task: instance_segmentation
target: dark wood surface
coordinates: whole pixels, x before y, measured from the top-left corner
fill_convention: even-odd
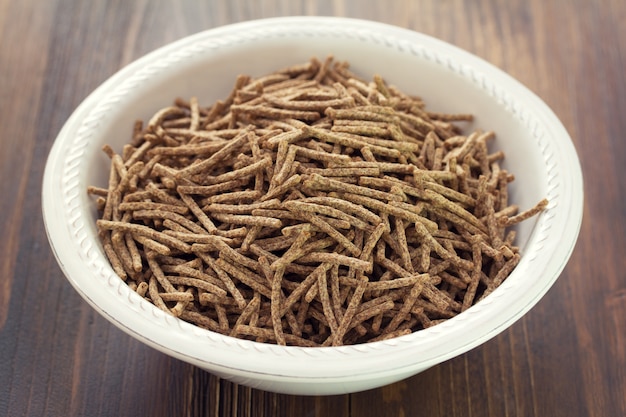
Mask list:
[[[409,1],[314,1],[304,0],[160,1],[0,0],[0,416],[281,416],[626,416],[626,196],[626,25],[626,3],[622,0]],[[41,215],[41,183],[46,156],[60,128],[81,100],[119,68],[153,49],[192,33],[233,22],[266,17],[304,14],[349,16],[386,22],[429,34],[460,46],[502,68],[542,97],[561,119],[575,142],[584,172],[586,192],[585,215],[578,244],[560,279],[534,309],[505,332],[478,348],[400,383],[362,393],[323,397],[277,395],[235,385],[158,352],[125,335],[93,311],[66,282],[48,246]]]

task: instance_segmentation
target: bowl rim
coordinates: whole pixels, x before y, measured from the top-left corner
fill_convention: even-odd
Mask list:
[[[582,174],[574,146],[566,130],[553,112],[541,99],[520,83],[493,65],[455,46],[421,33],[381,23],[351,18],[295,16],[255,20],[218,27],[191,35],[152,51],[121,69],[98,87],[80,104],[59,133],[50,152],[44,174],[42,192],[42,208],[46,232],[56,259],[70,283],[87,302],[111,322],[132,336],[157,349],[200,366],[222,372],[264,376],[289,380],[344,380],[404,372],[408,368],[423,369],[465,352],[490,339],[511,325],[535,305],[554,283],[565,266],[573,250],[582,223],[583,189]],[[86,255],[93,266],[90,272],[96,272],[128,302],[122,303],[117,300],[104,301],[96,285],[86,282],[85,260],[64,252],[69,247],[88,252],[94,250],[89,239],[76,240],[75,231],[84,227],[82,218],[76,216],[75,185],[70,175],[82,155],[71,152],[73,136],[91,128],[84,121],[99,111],[102,99],[144,68],[154,66],[155,59],[183,59],[185,51],[206,47],[228,48],[230,42],[255,42],[266,38],[287,35],[295,30],[308,31],[311,36],[361,36],[369,40],[388,43],[392,48],[408,48],[407,53],[431,54],[432,62],[448,67],[462,61],[463,67],[457,69],[461,75],[470,78],[480,87],[513,102],[513,109],[520,98],[532,104],[533,110],[519,116],[530,118],[559,142],[542,141],[553,170],[562,169],[568,176],[556,178],[558,186],[553,188],[547,211],[541,215],[530,239],[539,245],[547,239],[546,223],[551,233],[560,233],[560,244],[550,247],[552,257],[541,265],[541,276],[530,294],[524,294],[524,303],[512,303],[507,309],[502,306],[505,289],[499,288],[474,308],[431,328],[393,339],[360,345],[307,348],[290,346],[286,347],[238,339],[204,330],[170,316],[123,288],[109,266],[94,258],[94,254]],[[476,336],[462,343],[453,341],[455,333],[462,325],[477,325]],[[496,307],[509,313],[490,318],[490,325],[479,324],[482,317]],[[281,367],[275,369],[258,359],[281,358]],[[514,273],[526,270],[531,260],[524,257]],[[425,349],[418,359],[409,354],[418,346]],[[308,360],[316,359],[322,366],[310,368]],[[366,357],[372,366],[365,368],[358,366]],[[124,315],[130,311],[140,312],[141,316],[129,317]],[[246,353],[255,358],[243,360],[237,353]],[[440,344],[451,345],[454,349],[440,349]],[[54,192],[60,188],[64,190],[61,198]],[[395,356],[395,360],[389,357],[390,348]]]

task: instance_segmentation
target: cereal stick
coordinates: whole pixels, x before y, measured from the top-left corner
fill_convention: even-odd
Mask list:
[[[111,233],[106,233],[102,235],[102,240],[103,247],[105,254],[109,260],[114,271],[121,279],[125,280],[129,277],[117,253],[113,246],[111,238]]]
[[[301,249],[302,247],[307,240],[312,236],[312,232],[309,230],[303,229],[293,241],[291,245],[287,251],[278,259],[271,264],[272,271],[283,270],[287,264],[291,263],[307,253]]]
[[[216,226],[202,210],[191,196],[187,194],[180,194],[179,192],[180,197],[190,210],[194,214],[198,220],[206,230],[210,233],[216,231]]]
[[[313,252],[299,258],[301,263],[314,262],[320,262],[332,264],[336,264],[348,266],[367,273],[371,273],[372,269],[371,263],[352,257],[336,253],[320,252]]]
[[[338,98],[323,100],[288,100],[277,98],[267,95],[266,94],[265,100],[274,106],[285,109],[312,111],[320,113],[324,112],[325,109],[331,107],[335,108],[340,107],[349,107],[354,104],[354,99],[351,97]]]
[[[179,224],[188,230],[198,234],[207,234],[208,232],[200,226],[187,218],[171,211],[157,210],[137,210],[133,212],[133,218],[139,220],[168,220]]]
[[[245,322],[249,320],[255,311],[257,311],[260,305],[261,301],[260,294],[255,291],[254,295],[243,310],[231,330],[230,335],[231,336],[235,337],[243,326]]]
[[[368,281],[367,276],[361,275],[358,279],[359,283],[354,292],[339,324],[336,332],[331,335],[332,339],[332,345],[337,346],[343,344],[343,339],[354,317],[357,308],[360,303]]]
[[[235,265],[221,257],[215,262],[219,267],[232,276],[262,295],[268,298],[271,298],[271,289],[266,285],[266,281],[261,277],[247,269]]]
[[[327,274],[326,273],[322,274],[319,274],[317,284],[319,297],[322,304],[323,312],[332,334],[337,333],[338,328],[338,324],[335,316],[333,310],[328,289]]]
[[[151,210],[167,211],[183,215],[189,213],[189,208],[182,206],[163,203],[157,203],[146,201],[142,201],[140,202],[121,202],[117,208],[121,211]]]
[[[315,111],[297,110],[284,109],[274,108],[262,105],[253,106],[245,104],[231,106],[231,111],[235,114],[245,114],[257,117],[265,117],[275,119],[280,119],[291,118],[300,120],[313,121],[320,119],[320,113]]]
[[[313,203],[309,200],[304,202],[300,201],[291,201],[283,203],[282,206],[293,212],[297,212],[301,211],[322,214],[331,217],[335,217],[350,222],[351,225],[360,229],[370,229],[370,225],[356,217],[352,216],[332,207]]]
[[[421,294],[425,284],[428,280],[428,274],[423,274],[421,279],[416,282],[411,289],[408,296],[404,300],[399,312],[395,314],[391,321],[382,332],[385,334],[395,331],[402,322],[408,318],[413,307],[418,298]]]
[[[427,189],[425,192],[425,198],[429,199],[433,204],[446,210],[452,213],[465,220],[477,228],[484,231],[485,227],[483,223],[471,213],[458,205],[452,202],[442,195],[435,192],[431,190]]]
[[[380,171],[377,167],[369,168],[351,168],[353,167],[346,168],[341,167],[337,168],[308,168],[304,169],[304,173],[309,174],[316,174],[320,175],[324,177],[342,177],[365,176],[375,176],[380,175]]]
[[[544,198],[541,201],[531,208],[511,217],[503,217],[498,220],[498,224],[502,227],[508,227],[521,222],[529,218],[534,216],[544,210],[547,206],[549,202],[548,200]]]
[[[205,315],[192,311],[188,310],[183,310],[178,318],[188,321],[197,325],[200,327],[213,331],[220,333],[223,332],[219,324],[214,320],[210,318]]]
[[[324,274],[332,267],[332,263],[324,262],[318,266],[311,273],[307,275],[305,279],[301,281],[299,285],[289,294],[284,302],[280,313],[281,317],[301,298],[302,298],[306,291],[308,291],[310,287],[316,283],[319,275]]]
[[[271,228],[281,228],[282,223],[279,219],[260,216],[246,215],[227,214],[219,213],[214,213],[213,217],[223,223],[234,224],[240,224],[254,226],[261,226]]]
[[[176,288],[172,285],[163,272],[156,259],[156,256],[152,253],[147,253],[147,261],[150,268],[154,277],[163,288],[167,292],[177,292]]]
[[[160,255],[164,255],[166,256],[171,254],[171,249],[167,246],[154,240],[144,236],[136,234],[132,234],[133,239],[144,246],[144,250],[149,250],[159,254]]]
[[[225,287],[224,283],[219,279],[200,270],[201,261],[197,266],[192,266],[188,264],[190,263],[185,264],[175,265],[162,265],[161,268],[163,272],[174,273],[179,275],[202,280],[207,282],[222,289],[226,288]],[[197,260],[201,260],[198,257]]]
[[[216,260],[206,253],[199,252],[198,254],[203,261],[215,272],[218,277],[223,283],[226,288],[230,293],[240,309],[244,308],[247,303],[239,290],[228,274],[221,268],[217,264]]]
[[[228,204],[212,203],[205,207],[205,211],[213,213],[242,214],[252,213],[253,211],[261,209],[269,209],[281,207],[280,206],[281,201],[278,199],[273,199],[251,204]]]
[[[310,214],[312,215],[303,216],[305,221],[307,221],[321,230],[337,241],[337,242],[348,250],[356,256],[360,255],[361,251],[341,233],[330,224],[329,222],[314,214]]]
[[[248,135],[250,132],[251,128],[246,128],[241,130],[239,134],[219,150],[210,157],[197,164],[191,165],[188,167],[179,171],[176,176],[178,178],[185,178],[190,176],[207,170],[241,147],[244,143],[248,141]]]
[[[517,265],[521,258],[519,254],[514,254],[514,256],[506,262],[491,281],[483,294],[480,299],[483,299],[497,288],[510,274]]]
[[[375,190],[370,188],[345,183],[335,180],[322,177],[317,174],[313,174],[310,179],[304,182],[305,187],[327,191],[336,191],[344,193],[350,193],[371,198],[374,199],[386,201],[402,201],[402,197],[392,194]]]
[[[208,196],[216,196],[214,197],[219,198],[218,194],[235,189],[241,186],[245,185],[250,181],[247,179],[235,179],[237,180],[228,181],[212,185],[206,185],[202,186],[196,185],[195,186],[179,185],[175,190],[180,194],[194,194]],[[219,202],[217,201],[211,200],[211,202]]]
[[[237,191],[227,192],[220,194],[204,198],[198,203],[204,204],[203,209],[205,211],[211,211],[207,208],[212,204],[231,203],[236,202],[240,203],[244,201],[255,201],[259,199],[264,193],[260,190],[246,190],[242,191]]]
[[[121,262],[122,266],[128,275],[133,276],[135,271],[132,265],[133,263],[131,256],[125,242],[125,233],[118,231],[113,231],[111,234],[111,239],[112,247]]]
[[[229,181],[238,180],[254,175],[259,171],[264,169],[272,164],[272,160],[269,158],[264,158],[248,166],[213,177],[211,176],[207,176],[204,181],[206,185],[211,185]]]
[[[262,202],[271,199],[277,198],[281,196],[289,190],[297,185],[301,182],[301,176],[296,174],[287,179],[286,181],[270,190],[262,197],[258,200]]]
[[[218,296],[225,297],[227,293],[225,290],[211,283],[204,280],[188,277],[167,275],[166,278],[169,283],[173,284],[199,288],[214,294]]]
[[[160,309],[167,312],[171,314],[171,312],[160,296],[158,289],[157,283],[157,279],[153,276],[152,276],[149,282],[148,290],[148,294],[153,304]]]
[[[190,251],[191,247],[185,243],[157,231],[149,227],[141,225],[122,222],[118,222],[103,220],[98,220],[97,223],[98,228],[105,230],[118,230],[144,236],[162,243],[187,253]]]
[[[417,232],[420,239],[423,239],[424,243],[428,245],[440,256],[444,259],[449,261],[453,264],[461,268],[471,270],[473,266],[472,263],[459,257],[455,254],[450,252],[443,247],[440,243],[436,241],[424,226],[420,223],[415,223],[415,228]]]
[[[329,152],[318,150],[306,148],[301,146],[293,145],[297,152],[297,156],[304,158],[325,162],[346,163],[350,162],[350,157],[346,155],[334,154]]]
[[[302,200],[303,202],[317,204],[326,205],[337,209],[360,218],[374,225],[378,225],[381,221],[380,217],[362,206],[343,199],[329,196],[325,197],[313,197]]]

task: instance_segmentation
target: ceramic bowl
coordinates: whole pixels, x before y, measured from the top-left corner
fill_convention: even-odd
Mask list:
[[[546,104],[524,86],[494,66],[454,46],[414,31],[367,21],[320,17],[291,17],[246,22],[208,30],[167,45],[126,66],[96,89],[76,110],[60,132],[49,155],[43,183],[43,214],[50,243],[62,271],[79,294],[96,310],[123,331],[158,350],[234,382],[269,391],[306,395],[339,394],[369,389],[401,380],[470,350],[505,330],[536,304],[560,275],[573,249],[581,225],[583,198],[582,174],[574,147],[564,127]],[[238,73],[258,76],[316,57],[332,56],[350,62],[352,70],[366,78],[379,74],[405,92],[421,96],[433,111],[475,114],[471,128],[494,130],[498,137],[493,145],[507,154],[503,166],[517,176],[510,190],[510,200],[526,209],[546,196],[550,201],[544,213],[518,226],[517,244],[521,249],[521,262],[497,290],[468,310],[436,326],[389,340],[350,346],[314,348],[287,347],[232,338],[196,327],[161,311],[137,295],[112,271],[97,237],[95,204],[85,191],[89,184],[106,186],[109,162],[100,149],[106,142],[120,151],[136,118],[147,120],[155,111],[172,103],[174,98],[196,96],[206,104],[228,95]]]

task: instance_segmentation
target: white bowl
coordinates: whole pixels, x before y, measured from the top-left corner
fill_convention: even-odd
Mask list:
[[[90,305],[122,330],[154,348],[235,382],[270,391],[297,394],[339,394],[369,389],[401,380],[467,351],[502,332],[535,305],[557,279],[572,252],[580,228],[583,199],[582,176],[576,152],[566,130],[546,104],[518,82],[490,64],[451,45],[415,32],[378,23],[340,18],[296,17],[252,21],[208,30],[167,45],[126,66],[95,90],[76,110],[57,137],[46,165],[43,188],[43,213],[50,243],[67,279]],[[511,200],[527,209],[546,196],[550,201],[546,211],[519,226],[517,244],[521,247],[522,260],[510,276],[496,291],[465,312],[437,326],[386,341],[351,346],[320,348],[285,347],[237,339],[204,330],[168,315],[133,292],[111,269],[96,235],[94,203],[85,191],[88,184],[106,185],[109,162],[100,149],[106,142],[118,149],[127,141],[134,119],[148,117],[178,97],[198,96],[204,105],[228,95],[237,74],[261,75],[315,56],[323,58],[329,54],[351,63],[351,69],[369,79],[377,72],[404,91],[422,96],[432,111],[474,113],[474,126],[497,132],[495,146],[506,153],[505,167],[517,177],[511,188]]]

